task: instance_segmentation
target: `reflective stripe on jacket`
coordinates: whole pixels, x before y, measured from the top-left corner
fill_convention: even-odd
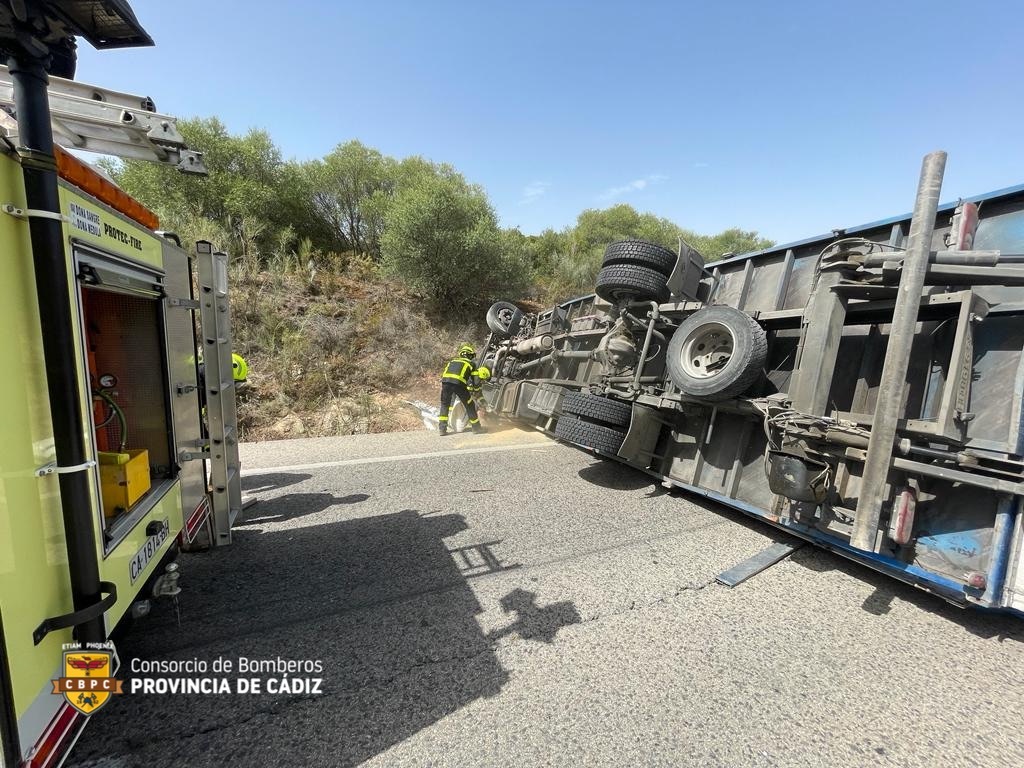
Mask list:
[[[454,381],[469,386],[470,378],[474,370],[474,366],[472,362],[466,358],[458,357],[448,362],[442,373],[442,381]]]

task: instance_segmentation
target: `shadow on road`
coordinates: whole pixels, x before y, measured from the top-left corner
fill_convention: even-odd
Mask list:
[[[1019,619],[1007,614],[991,613],[956,606],[932,595],[859,564],[813,546],[806,546],[791,557],[792,562],[811,571],[821,573],[836,571],[872,586],[875,590],[864,599],[861,606],[866,612],[880,616],[890,613],[896,600],[908,602],[922,610],[939,614],[980,638],[997,638],[1002,641],[1011,640],[1024,643],[1024,624]]]
[[[494,653],[497,639],[515,633],[527,639],[551,643],[560,628],[581,620],[572,602],[538,607],[535,594],[515,588],[499,602],[502,609],[517,618],[511,626],[488,637],[476,619],[483,609],[466,578],[516,567],[500,560],[500,541],[451,549],[444,540],[467,529],[462,515],[424,514],[411,509],[308,527],[264,531],[255,526],[236,529],[234,545],[213,552],[182,555],[181,627],[169,606],[162,604],[118,644],[124,678],[145,676],[131,671],[133,660],[235,659],[236,673],[211,676],[235,679],[242,659],[321,661],[324,672],[312,675],[297,673],[292,677],[323,677],[323,695],[118,695],[91,724],[73,754],[72,764],[163,765],[357,765],[475,701],[498,694],[510,679]],[[294,505],[354,503],[348,496],[337,500],[328,494],[297,494],[259,503],[266,519],[290,519]]]
[[[637,490],[646,488],[650,489],[649,497],[659,496],[668,492],[652,477],[634,468],[619,463],[613,460],[599,460],[579,470],[578,476],[585,481],[599,487],[614,490]]]
[[[863,610],[879,616],[889,613],[896,599],[905,600],[926,611],[939,614],[979,637],[1024,642],[1024,624],[1017,618],[1005,614],[989,613],[956,607],[932,595],[864,566],[809,544],[788,558],[794,563],[816,572],[838,571],[849,577],[872,585],[875,591],[862,602]],[[580,478],[601,487],[616,490],[635,490],[650,487],[653,495],[664,491],[652,477],[636,469],[609,459],[594,462],[578,472]],[[711,510],[735,523],[768,536],[775,542],[794,542],[798,539],[755,517],[682,489],[674,488],[670,493],[686,497],[688,502]],[[754,578],[770,578],[771,569]]]
[[[356,504],[370,499],[369,494],[357,493],[339,497],[329,493],[298,493],[283,495],[268,502],[262,501],[245,511],[245,524],[258,524],[284,521],[321,512],[334,506]]]
[[[501,608],[507,613],[514,613],[518,617],[514,623],[500,630],[488,634],[488,639],[492,641],[511,634],[517,634],[524,639],[538,640],[549,644],[553,642],[555,635],[560,628],[579,623],[582,618],[571,601],[553,603],[542,607],[537,605],[536,594],[518,587],[500,600]]]
[[[304,473],[267,473],[263,474],[244,475],[241,479],[241,488],[244,493],[256,493],[283,488],[310,479],[311,475]]]

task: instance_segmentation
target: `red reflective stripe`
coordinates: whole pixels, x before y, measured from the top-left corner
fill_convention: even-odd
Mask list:
[[[62,708],[50,723],[48,729],[36,744],[33,756],[22,765],[26,768],[42,768],[57,765],[70,748],[74,740],[76,725],[85,726],[85,717],[79,723],[79,713],[74,709],[66,704],[62,704]]]

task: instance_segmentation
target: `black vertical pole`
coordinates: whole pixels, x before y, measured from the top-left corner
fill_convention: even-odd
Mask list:
[[[0,748],[0,758],[3,766],[16,766],[20,764],[21,758],[20,738],[13,700],[13,685],[11,679],[9,658],[7,653],[2,616],[0,614]]]
[[[71,281],[61,221],[32,215],[29,223],[51,415],[58,467],[77,467],[86,463],[86,437],[84,433],[83,393],[79,381],[69,288]],[[44,59],[15,54],[7,58],[13,86],[27,203],[27,208],[59,214],[60,208],[51,121],[47,90],[48,80]],[[88,472],[81,470],[58,474],[73,602],[76,612],[99,602],[101,598],[97,546]],[[77,625],[77,639],[81,642],[102,642],[106,637],[101,615]]]

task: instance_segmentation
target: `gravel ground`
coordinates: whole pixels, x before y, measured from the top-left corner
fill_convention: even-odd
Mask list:
[[[117,697],[89,726],[68,764],[83,766],[354,766],[655,765],[678,766],[1012,766],[1024,764],[1024,620],[967,612],[810,546],[731,591],[715,583],[715,575],[781,539],[773,529],[722,508],[668,492],[638,473],[527,431],[507,431],[441,438],[427,432],[283,441],[243,446],[244,487],[259,498],[227,549],[184,555],[180,628],[170,605],[161,604],[118,643],[126,668],[133,659],[308,659],[322,662],[322,695],[126,695]]]

